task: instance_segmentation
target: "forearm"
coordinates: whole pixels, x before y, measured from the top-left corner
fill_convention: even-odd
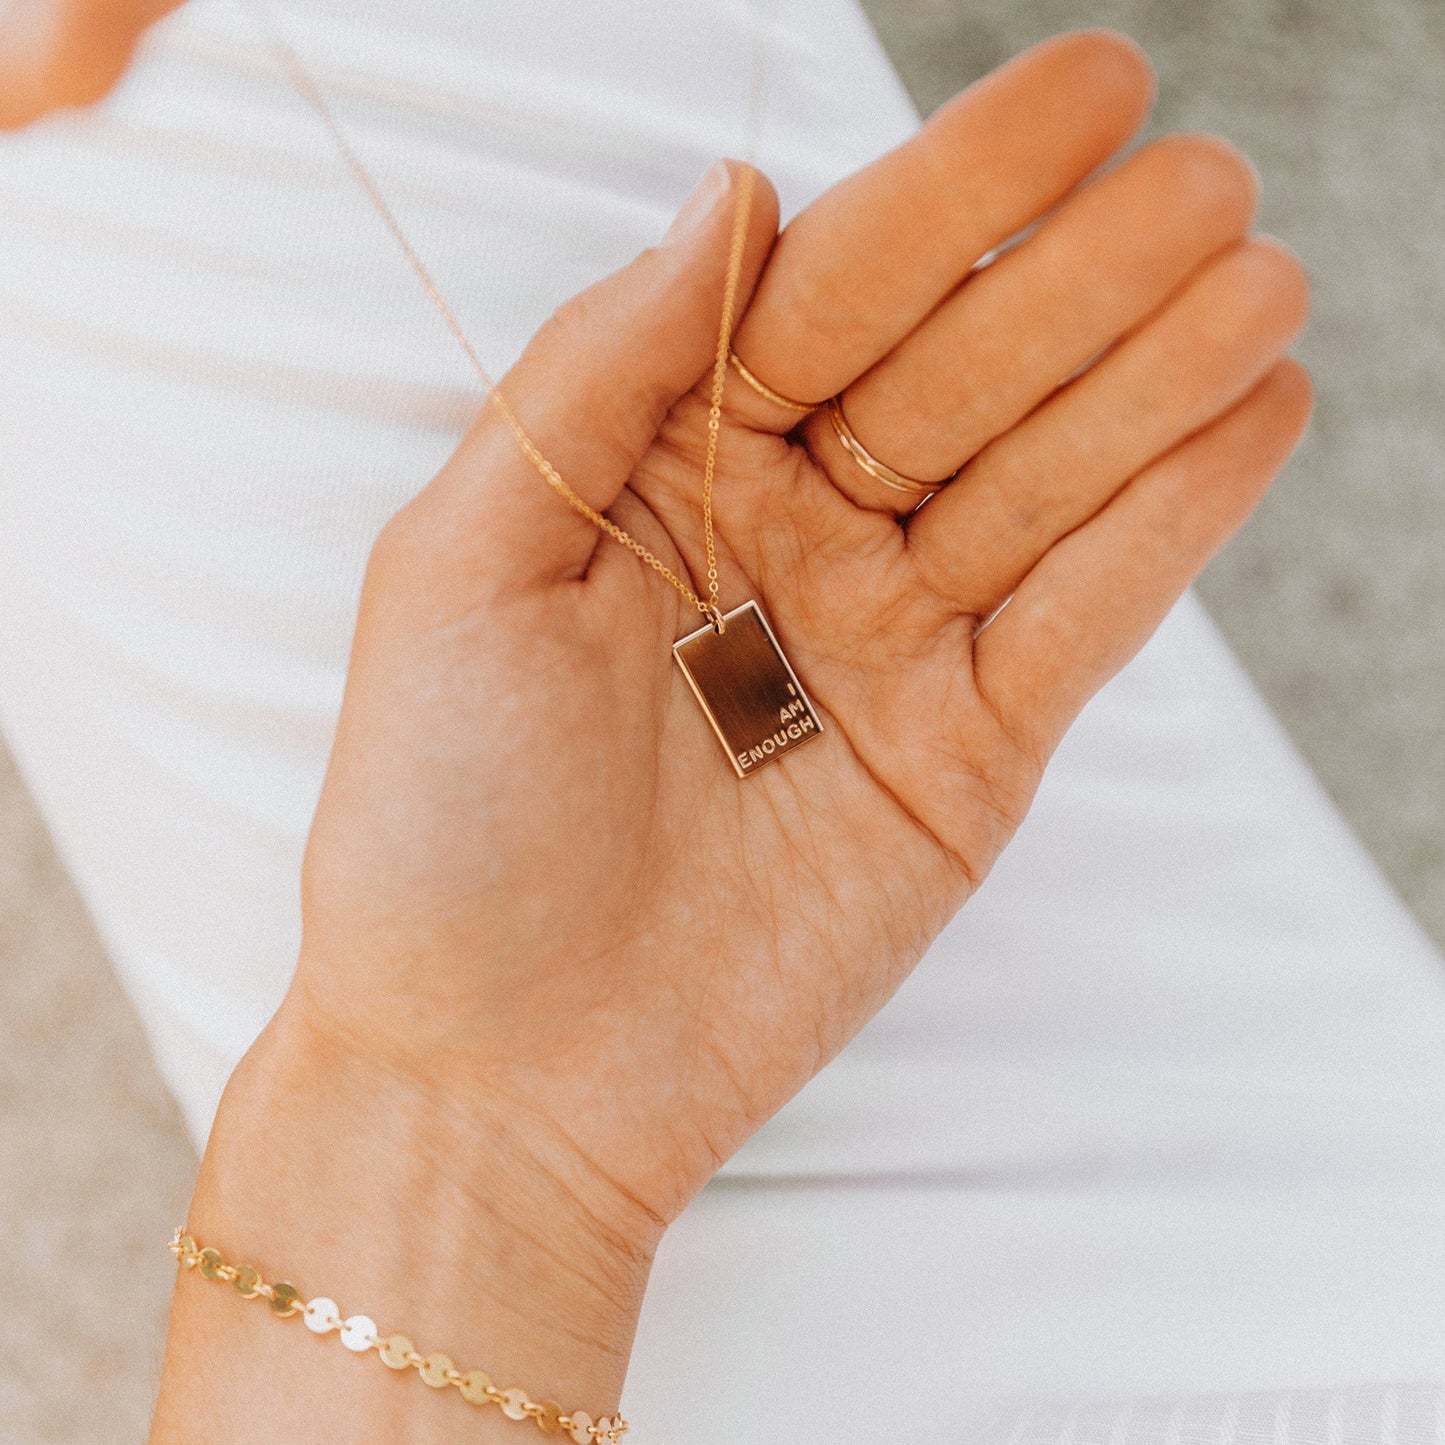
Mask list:
[[[421,1084],[323,1043],[285,1010],[238,1068],[217,1117],[186,1226],[202,1246],[215,1246],[231,1265],[252,1264],[266,1281],[291,1280],[304,1299],[334,1298],[343,1313],[372,1316],[381,1335],[406,1334],[421,1354],[446,1353],[460,1370],[483,1369],[501,1389],[519,1385],[532,1398],[599,1416],[616,1413],[652,1250],[587,1217],[548,1158],[549,1145],[486,1106]],[[263,1299],[244,1300],[229,1284],[204,1280],[197,1269],[178,1278],[153,1444],[251,1442],[283,1432],[317,1445],[335,1441],[526,1443],[537,1427],[467,1403],[456,1389],[432,1391],[413,1370],[391,1371],[373,1351],[355,1356],[333,1335],[315,1337],[299,1316],[279,1320]]]

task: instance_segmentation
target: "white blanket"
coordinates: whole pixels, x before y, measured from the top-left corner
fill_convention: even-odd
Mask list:
[[[1398,1401],[1431,1400],[1445,1375],[1445,988],[1439,959],[1345,829],[1191,596],[1134,664],[1094,702],[1061,751],[1024,830],[991,879],[876,1022],[731,1162],[665,1241],[645,1312],[626,1404],[644,1438],[710,1445],[739,1441],[1014,1440],[1113,1439],[1405,1440]],[[445,458],[477,402],[472,376],[319,129],[229,0],[199,0],[162,28],[122,94],[104,108],[0,143],[0,721],[145,1022],[162,1069],[201,1141],[225,1076],[281,997],[297,949],[297,869],[338,706],[359,580],[374,532]],[[551,307],[653,239],[710,159],[743,148],[750,6],[742,1],[293,0],[279,11],[490,364],[503,369]],[[852,0],[779,0],[761,161],[791,210],[913,129],[913,111]],[[1318,1435],[1238,1392],[1331,1391],[1384,1381],[1420,1381],[1358,1436],[1337,1403]],[[1234,1405],[1083,1406],[1052,1415],[1031,1397],[1220,1396]],[[1190,1408],[1232,1425],[1192,1432]]]

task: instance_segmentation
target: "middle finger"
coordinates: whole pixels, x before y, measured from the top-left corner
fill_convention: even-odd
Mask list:
[[[1258,189],[1253,169],[1240,153],[1214,137],[1182,135],[1152,143],[1060,208],[1031,236],[970,278],[892,352],[846,390],[841,399],[848,425],[872,456],[906,477],[930,483],[950,476],[983,447],[1019,422],[1073,374],[1151,314],[1196,268],[1244,236],[1253,217]],[[845,453],[826,417],[809,423],[809,446],[840,488],[861,505],[907,513],[920,500],[879,483]]]

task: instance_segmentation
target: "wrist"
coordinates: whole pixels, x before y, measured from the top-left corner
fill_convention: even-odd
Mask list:
[[[335,1298],[344,1313],[370,1314],[382,1334],[405,1333],[422,1353],[444,1352],[460,1370],[483,1369],[502,1387],[520,1386],[530,1395],[599,1416],[616,1412],[657,1233],[619,1208],[600,1210],[593,1181],[571,1171],[564,1138],[537,1119],[501,1109],[479,1089],[465,1096],[358,1054],[317,1030],[289,1003],[241,1063],[222,1101],[187,1225],[234,1263],[251,1263],[269,1280],[287,1279],[306,1297]],[[407,1391],[377,1362],[358,1372],[344,1350],[277,1322],[225,1290],[186,1280],[176,1304],[208,1311],[223,1346],[234,1327],[223,1369],[237,1389],[256,1398],[248,1340],[265,1352],[265,1389],[272,1389],[278,1348],[289,1352],[282,1389],[302,1389],[311,1374],[315,1393],[292,1404],[308,1417],[308,1439],[328,1439],[324,1421],[344,1422],[358,1408],[384,1438],[527,1440],[523,1427],[488,1409],[481,1435],[476,1409],[408,1382]]]

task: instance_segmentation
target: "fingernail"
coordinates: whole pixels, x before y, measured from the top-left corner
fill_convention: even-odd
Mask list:
[[[713,212],[730,188],[731,176],[726,162],[720,159],[709,168],[682,206],[663,239],[665,243],[678,241],[698,230]]]

